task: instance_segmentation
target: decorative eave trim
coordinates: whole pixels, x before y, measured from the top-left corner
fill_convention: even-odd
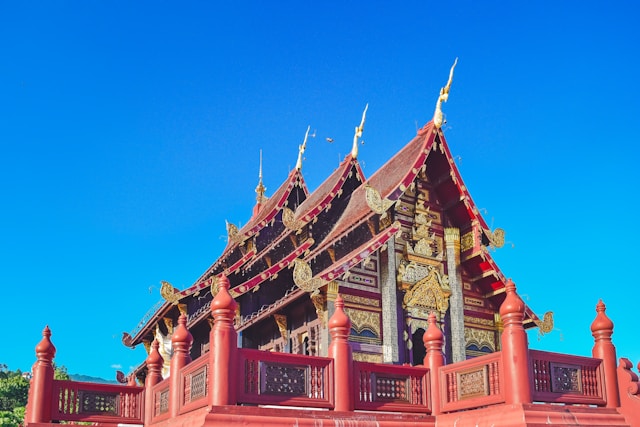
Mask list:
[[[275,275],[280,271],[291,264],[294,259],[305,253],[314,242],[312,238],[308,239],[292,252],[284,258],[259,274],[239,285],[229,290],[230,295],[234,298],[236,298],[249,291],[254,289],[254,288]]]

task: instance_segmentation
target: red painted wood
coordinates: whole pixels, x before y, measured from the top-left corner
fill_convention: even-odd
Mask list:
[[[150,425],[154,411],[154,395],[151,391],[155,385],[162,381],[161,369],[164,361],[158,350],[159,348],[159,344],[157,340],[154,340],[151,346],[151,350],[146,360],[147,370],[147,375],[145,379],[145,414],[144,419],[145,425]]]
[[[183,390],[180,373],[181,369],[191,362],[190,351],[193,341],[193,337],[186,327],[187,319],[187,314],[181,314],[178,320],[178,324],[172,336],[172,345],[173,353],[171,358],[170,377],[169,412],[173,418],[179,414],[180,407],[183,400]]]
[[[528,342],[526,333],[523,326],[523,322],[525,310],[525,304],[517,294],[515,284],[509,279],[506,284],[506,297],[500,308],[500,313],[504,327],[501,338],[502,358],[504,377],[506,403],[513,404],[532,403],[531,397],[528,352]]]
[[[423,336],[423,342],[425,346],[426,352],[424,363],[430,372],[430,389],[431,411],[435,415],[440,413],[441,402],[443,391],[441,389],[439,371],[440,367],[444,366],[445,362],[444,354],[442,350],[444,342],[444,336],[437,324],[437,320],[435,314],[431,312],[428,318],[428,327]]]
[[[335,301],[335,311],[330,320],[328,325],[331,338],[331,342],[328,349],[328,356],[334,359],[335,387],[334,395],[335,397],[335,411],[353,411],[354,409],[352,370],[353,361],[352,356],[352,350],[348,340],[351,325],[351,321],[344,311],[344,301],[339,294]]]
[[[57,350],[50,339],[52,333],[47,325],[42,332],[43,338],[35,349],[37,360],[33,366],[28,399],[27,409],[25,419],[25,424],[51,421],[51,400],[54,377],[53,359]]]
[[[606,406],[610,408],[615,408],[620,406],[620,401],[617,378],[616,364],[616,351],[611,339],[613,332],[613,323],[605,313],[606,308],[601,299],[596,307],[597,314],[591,326],[592,334],[594,338],[594,346],[592,350],[593,357],[602,359],[603,363],[604,379],[605,384]]]

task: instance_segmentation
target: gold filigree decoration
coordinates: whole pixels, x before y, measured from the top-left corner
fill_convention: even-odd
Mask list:
[[[240,234],[239,235],[239,231],[238,227],[231,223],[227,221],[226,225],[228,236],[229,241],[232,241],[236,243],[241,244],[244,240]]]
[[[219,279],[218,277],[214,277],[213,279],[212,277],[212,282],[210,286],[211,295],[214,297],[217,295],[219,288]]]
[[[451,292],[448,281],[448,276],[440,274],[438,270],[431,266],[426,266],[430,270],[427,276],[417,282],[406,293],[403,300],[403,308],[412,307],[420,308],[425,310],[437,310],[443,314],[447,311],[449,304],[449,296]]]
[[[465,251],[473,249],[475,245],[475,241],[474,236],[475,235],[474,231],[471,231],[461,236],[460,242],[461,248],[461,252],[465,252]]]
[[[366,330],[370,330],[374,334],[376,338],[380,338],[380,313],[378,312],[361,310],[345,307],[344,310],[351,321],[352,327],[359,334]]]
[[[475,345],[478,349],[482,349],[484,347],[489,348],[493,353],[495,350],[495,332],[491,330],[471,328],[467,327],[464,331],[465,340],[465,344],[467,348],[471,345]]]
[[[180,299],[179,290],[171,285],[170,283],[165,281],[161,281],[161,285],[160,292],[162,297],[168,302],[174,305],[177,305]]]
[[[544,314],[543,320],[535,320],[534,322],[539,329],[539,335],[543,335],[552,331],[554,326],[553,311],[549,311]]]
[[[381,354],[369,353],[359,352],[355,351],[352,355],[353,355],[353,360],[356,361],[360,362],[377,363],[381,363],[383,362]]]
[[[320,287],[326,284],[325,281],[320,278],[314,278],[310,265],[306,262],[298,258],[295,258],[294,263],[293,280],[296,286],[306,292],[312,293],[312,295],[316,295],[319,291]]]
[[[281,336],[284,340],[288,340],[289,336],[288,337],[287,317],[286,315],[276,314],[273,315],[273,316],[281,335]]]
[[[366,201],[371,210],[377,214],[381,215],[381,218],[385,218],[387,215],[387,210],[397,201],[392,201],[386,198],[382,198],[380,194],[376,189],[372,187],[367,184],[365,187],[365,195]]]
[[[440,90],[440,94],[437,101],[433,119],[434,124],[436,128],[441,128],[444,121],[442,112],[441,107],[442,102],[447,102],[452,81],[453,77],[454,69],[457,63],[458,58],[456,58],[453,65],[450,70],[449,79],[446,85]]]
[[[287,207],[282,208],[282,221],[286,228],[292,231],[296,231],[296,234],[301,234],[302,228],[305,224],[305,222],[301,220],[296,220],[294,211]]]

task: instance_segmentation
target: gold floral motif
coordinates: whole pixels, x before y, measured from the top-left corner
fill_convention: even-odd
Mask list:
[[[392,201],[386,198],[382,198],[379,192],[375,189],[367,184],[365,187],[365,195],[366,201],[371,210],[383,218],[387,216],[387,211],[390,207],[394,205],[395,201]]]
[[[305,224],[305,222],[301,220],[295,220],[295,213],[290,209],[285,206],[282,210],[282,221],[286,228],[296,232],[296,234],[300,234],[302,228]]]
[[[369,306],[378,307],[380,306],[380,301],[376,299],[369,298],[358,296],[347,294],[341,294],[343,300],[347,303],[357,304]]]
[[[461,252],[465,252],[465,251],[473,249],[475,245],[474,232],[475,231],[470,231],[462,236],[460,241],[461,247]]]
[[[359,352],[355,351],[357,352],[353,352],[353,360],[355,361],[373,363],[382,363],[382,355],[380,354],[368,353]]]
[[[313,296],[318,293],[320,287],[326,284],[325,281],[320,278],[314,278],[310,265],[306,262],[298,258],[297,257],[294,261],[293,281],[299,288],[306,292],[312,293]]]
[[[495,321],[491,319],[478,318],[469,316],[464,316],[464,321],[465,323],[476,324],[485,326],[494,327],[495,325]]]
[[[174,305],[177,305],[180,299],[179,290],[173,287],[170,283],[165,281],[161,281],[161,287],[160,292],[162,297],[168,302]]]

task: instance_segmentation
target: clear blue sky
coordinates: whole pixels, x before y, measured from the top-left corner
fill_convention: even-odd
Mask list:
[[[180,289],[191,285],[220,254],[225,244],[225,218],[238,225],[248,221],[254,201],[260,148],[264,150],[264,181],[270,195],[292,169],[307,125],[318,132],[309,143],[302,173],[313,190],[350,150],[352,136],[365,104],[370,103],[360,156],[367,177],[413,137],[417,128],[431,119],[439,88],[445,83],[454,57],[459,59],[446,113],[445,135],[472,196],[491,226],[505,228],[509,244],[494,253],[496,261],[536,313],[554,310],[557,329],[540,340],[530,335],[532,348],[590,356],[593,341],[589,329],[599,297],[603,299],[615,324],[614,341],[619,355],[640,361],[637,327],[639,230],[637,197],[640,119],[638,2],[402,2],[398,4],[335,2],[180,2],[0,2],[0,171],[2,208],[0,212],[0,286],[5,314],[0,362],[27,371],[35,360],[34,348],[45,325],[51,326],[58,362],[72,372],[114,379],[116,365],[126,372],[145,358],[144,350],[124,348],[120,340],[159,299],[159,280],[167,280]]]

